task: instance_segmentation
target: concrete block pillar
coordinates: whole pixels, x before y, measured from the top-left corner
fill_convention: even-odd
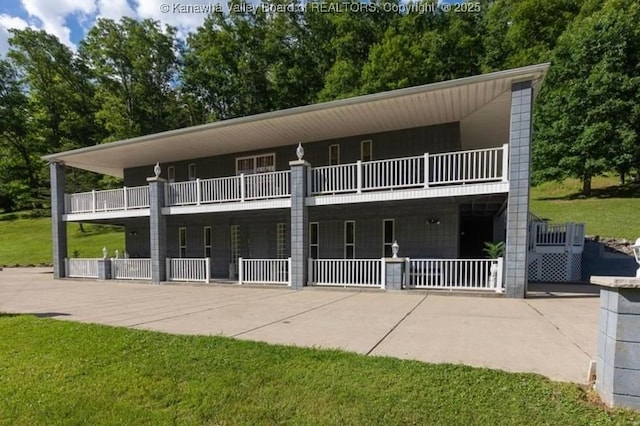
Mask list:
[[[527,259],[528,226],[530,177],[530,155],[533,91],[531,81],[526,81],[513,84],[511,101],[509,149],[509,188],[506,227],[505,286],[507,296],[513,298],[525,298],[528,280]]]
[[[66,178],[64,164],[59,162],[52,162],[49,164],[50,172],[51,198],[52,247],[52,258],[54,278],[58,279],[66,276],[65,265],[65,259],[67,256],[67,231],[66,224],[63,220],[63,216],[65,212],[65,184]]]
[[[291,287],[299,289],[307,284],[308,274],[308,260],[309,252],[308,229],[308,208],[305,204],[305,199],[307,195],[307,186],[308,172],[310,168],[310,164],[303,160],[290,161],[291,173],[291,245]]]
[[[157,284],[166,281],[166,265],[167,243],[166,218],[162,213],[162,209],[165,205],[165,188],[166,180],[159,177],[152,177],[147,179],[149,186],[150,216],[149,220],[150,228],[150,236],[149,241],[150,247],[151,269],[151,282]]]
[[[640,411],[640,279],[624,277],[599,277],[593,276],[590,281],[601,286],[600,301],[600,315],[596,367],[596,389],[604,402],[610,406],[630,408]]]
[[[112,280],[111,267],[112,264],[111,259],[107,258],[103,258],[105,259],[99,259],[98,262],[98,280],[102,281],[105,280]]]

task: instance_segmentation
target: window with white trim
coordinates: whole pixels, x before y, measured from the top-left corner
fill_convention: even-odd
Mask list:
[[[319,259],[319,222],[310,222],[309,225],[309,254],[310,258],[315,259]]]
[[[245,174],[250,174],[270,172],[276,171],[276,160],[275,153],[274,153],[242,157],[236,158],[236,175]]]
[[[337,144],[333,144],[329,146],[329,165],[336,165],[340,164],[340,146]]]
[[[207,258],[211,258],[212,252],[212,227],[210,226],[205,226],[203,231],[204,237],[204,257]]]
[[[230,235],[231,259],[232,263],[236,265],[236,270],[238,266],[238,260],[240,256],[240,225],[231,225],[230,230]]]
[[[277,228],[276,233],[277,231],[276,252],[276,257],[279,259],[283,259],[287,257],[286,246],[286,240],[287,236],[286,229],[286,223],[277,223]]]
[[[182,258],[186,258],[187,242],[186,228],[181,226],[178,230],[179,248],[179,257]]]
[[[188,180],[192,181],[195,180],[196,180],[196,164],[194,163],[190,163],[188,166]]]
[[[344,259],[355,259],[355,221],[350,220],[344,222]]]
[[[372,140],[365,140],[361,141],[361,161],[365,162],[366,161],[371,161],[372,159]]]
[[[171,183],[175,182],[175,167],[173,166],[169,166],[167,169],[167,177],[169,182]]]
[[[395,239],[395,219],[383,219],[383,257],[392,257],[393,253],[392,252],[392,246]]]

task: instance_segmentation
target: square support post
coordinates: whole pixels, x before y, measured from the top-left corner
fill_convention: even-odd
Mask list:
[[[531,81],[526,81],[513,84],[512,88],[510,122],[510,134],[508,151],[509,157],[508,165],[509,185],[506,231],[505,280],[505,291],[507,296],[513,298],[524,298],[526,294],[528,281],[527,255],[530,176],[530,154],[533,90]]]
[[[298,290],[307,284],[308,272],[308,257],[309,253],[308,240],[308,208],[305,204],[305,199],[307,195],[308,184],[307,181],[310,164],[304,160],[290,161],[291,173],[291,278],[291,287]]]
[[[65,212],[65,184],[66,178],[64,164],[59,162],[52,162],[49,164],[50,172],[51,196],[51,212],[52,234],[52,258],[54,278],[59,279],[65,277],[67,272],[65,269],[65,259],[67,256],[67,231],[66,224],[63,220],[63,216]]]
[[[590,282],[601,286],[600,299],[600,315],[596,367],[596,380],[595,387],[604,402],[610,406],[640,410],[640,342],[640,279],[628,277],[604,277],[592,276]]]
[[[150,228],[150,246],[151,268],[151,283],[156,284],[166,281],[166,260],[167,246],[166,223],[166,218],[162,213],[162,209],[165,204],[165,188],[166,180],[158,177],[147,178],[149,186],[150,216],[149,220]]]

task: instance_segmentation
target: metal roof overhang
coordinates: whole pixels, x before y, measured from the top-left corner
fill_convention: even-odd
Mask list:
[[[546,63],[503,71],[329,102],[243,117],[128,139],[44,156],[47,161],[62,162],[68,166],[123,178],[124,169],[140,166],[256,150],[280,146],[382,132],[459,121],[511,90],[512,83],[531,80],[536,88],[550,65]]]

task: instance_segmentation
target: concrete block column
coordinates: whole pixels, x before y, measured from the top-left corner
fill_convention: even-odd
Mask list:
[[[514,298],[525,298],[528,280],[527,263],[528,222],[529,206],[530,172],[530,155],[533,91],[531,81],[515,83],[512,87],[510,122],[509,155],[509,187],[506,228],[505,284],[506,296]]]
[[[291,173],[291,267],[291,287],[299,289],[307,284],[308,274],[308,259],[309,253],[308,230],[308,208],[305,204],[305,199],[307,195],[307,187],[308,171],[310,167],[309,163],[303,160],[290,161]]]
[[[593,276],[590,281],[601,286],[600,301],[600,316],[596,368],[596,389],[604,402],[610,406],[630,408],[640,410],[640,279],[623,277],[599,277]]]
[[[52,247],[52,258],[54,278],[58,279],[66,276],[65,265],[65,259],[67,256],[67,231],[66,224],[63,220],[63,216],[65,212],[65,186],[66,178],[64,164],[59,162],[52,162],[49,164],[50,172],[51,198]]]
[[[166,265],[167,243],[166,218],[162,213],[162,209],[165,204],[165,188],[166,180],[158,177],[146,178],[149,185],[150,216],[149,220],[150,228],[150,236],[149,241],[150,247],[151,269],[151,280],[153,284],[158,284],[166,280]]]

